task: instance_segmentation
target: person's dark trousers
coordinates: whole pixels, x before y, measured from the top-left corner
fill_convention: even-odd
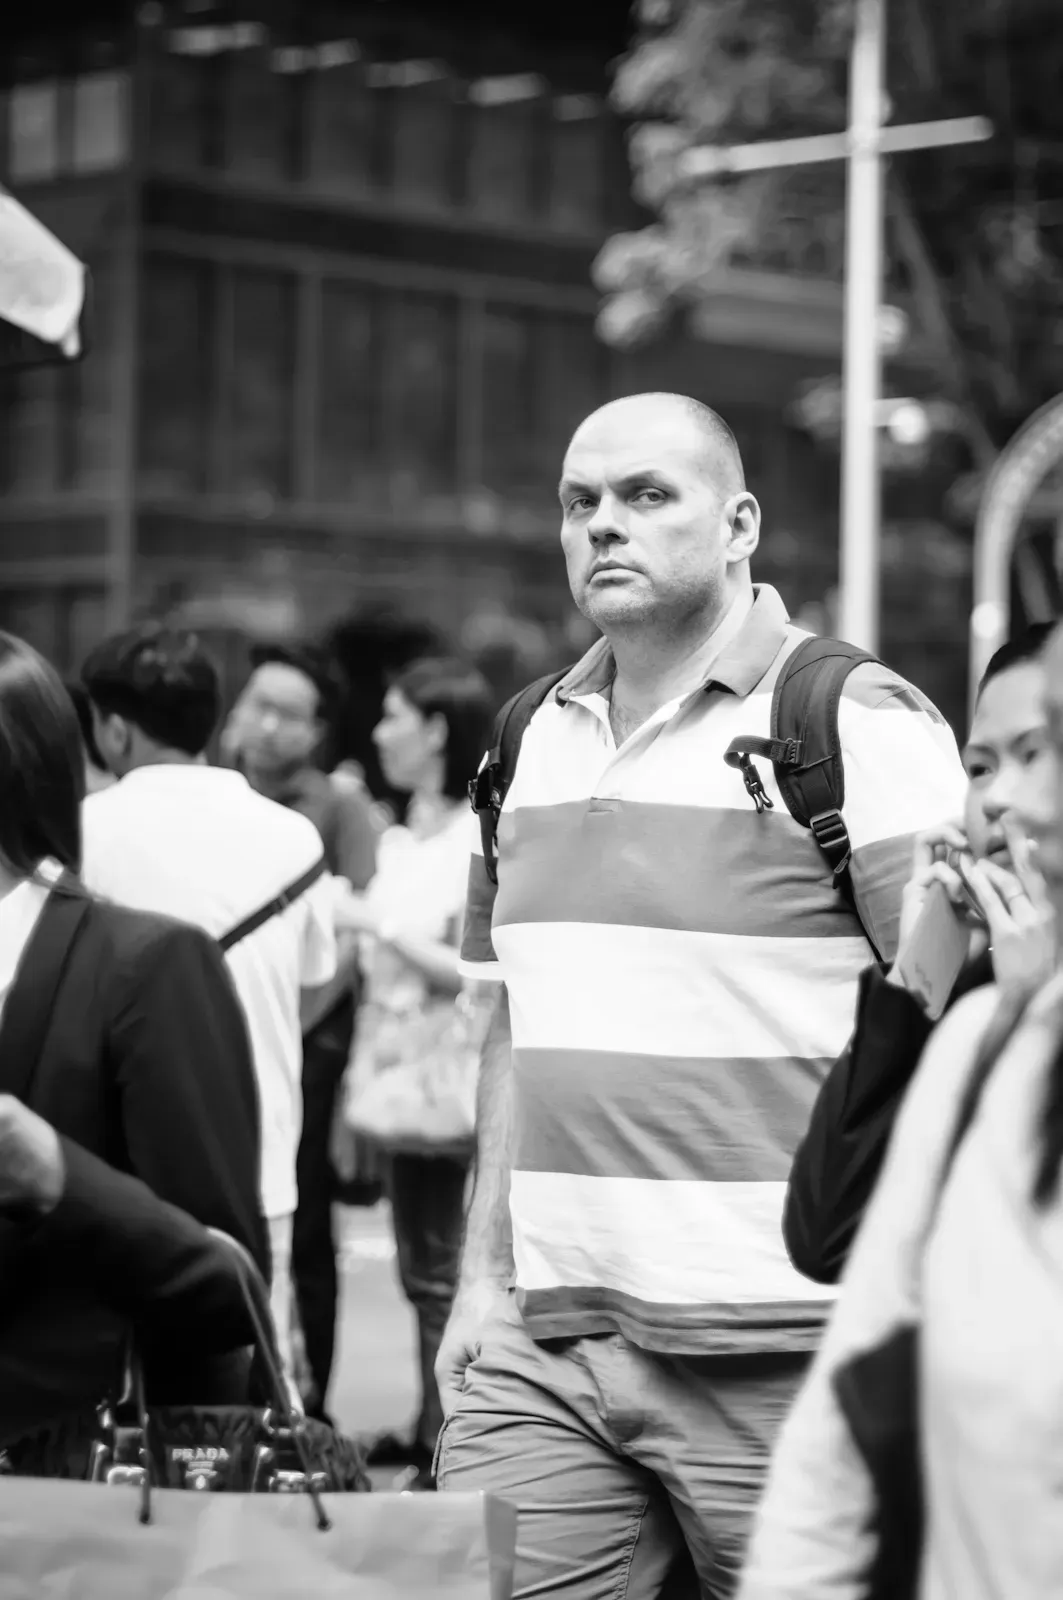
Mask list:
[[[444,1418],[434,1372],[435,1362],[455,1293],[463,1233],[468,1164],[459,1160],[398,1154],[391,1159],[388,1181],[400,1279],[404,1293],[417,1317],[422,1405],[413,1438],[422,1451],[431,1455]]]
[[[354,1004],[344,1005],[304,1039],[303,1072],[303,1125],[297,1159],[298,1202],[293,1225],[292,1273],[307,1361],[316,1391],[307,1408],[313,1415],[324,1415],[335,1352],[338,1293],[338,1274],[332,1212],[334,1183],[330,1154],[331,1133],[338,1095],[346,1068],[353,1029]]]

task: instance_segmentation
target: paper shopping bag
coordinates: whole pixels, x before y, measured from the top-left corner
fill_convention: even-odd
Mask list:
[[[130,1488],[54,1480],[0,1478],[0,1600],[41,1600],[41,1596],[61,1596],[68,1600],[340,1600],[511,1600],[517,1515],[508,1504],[476,1493],[323,1495],[331,1528],[320,1532],[308,1496],[152,1491],[150,1525],[138,1523],[139,1494]]]

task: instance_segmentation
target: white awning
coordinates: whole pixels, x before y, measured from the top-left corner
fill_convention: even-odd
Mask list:
[[[80,354],[80,322],[85,300],[86,269],[80,261],[12,196],[0,189],[0,316],[38,339],[58,347],[67,358],[74,359]]]

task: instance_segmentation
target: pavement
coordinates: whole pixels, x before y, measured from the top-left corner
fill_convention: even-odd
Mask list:
[[[397,1283],[389,1208],[385,1201],[372,1208],[337,1207],[336,1232],[340,1245],[339,1256],[341,1291],[337,1359],[328,1408],[341,1431],[351,1436],[392,1429],[405,1430],[412,1425],[418,1405],[414,1319]],[[390,1488],[394,1472],[372,1473],[376,1488]]]

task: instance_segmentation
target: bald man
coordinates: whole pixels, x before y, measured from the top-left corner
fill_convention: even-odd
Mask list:
[[[813,836],[790,817],[767,768],[761,770],[775,808],[759,814],[723,753],[737,734],[768,736],[772,690],[782,664],[802,640],[775,591],[750,577],[762,519],[731,431],[717,414],[688,397],[652,394],[621,399],[593,414],[574,434],[561,473],[562,546],[574,601],[604,636],[564,678],[529,723],[500,822],[497,891],[479,855],[472,863],[463,955],[468,976],[500,984],[480,1080],[478,1169],[458,1297],[437,1370],[448,1413],[436,1462],[440,1488],[497,1492],[520,1508],[517,1596],[650,1600],[685,1544],[705,1597],[730,1596],[775,1432],[820,1333],[831,1292],[797,1276],[785,1256],[780,1223],[788,1168],[822,1077],[849,1037],[860,976],[874,947],[891,960],[915,834],[958,814],[965,786],[954,737],[920,693],[877,664],[859,667],[848,679],[840,711],[855,908],[840,896]]]

